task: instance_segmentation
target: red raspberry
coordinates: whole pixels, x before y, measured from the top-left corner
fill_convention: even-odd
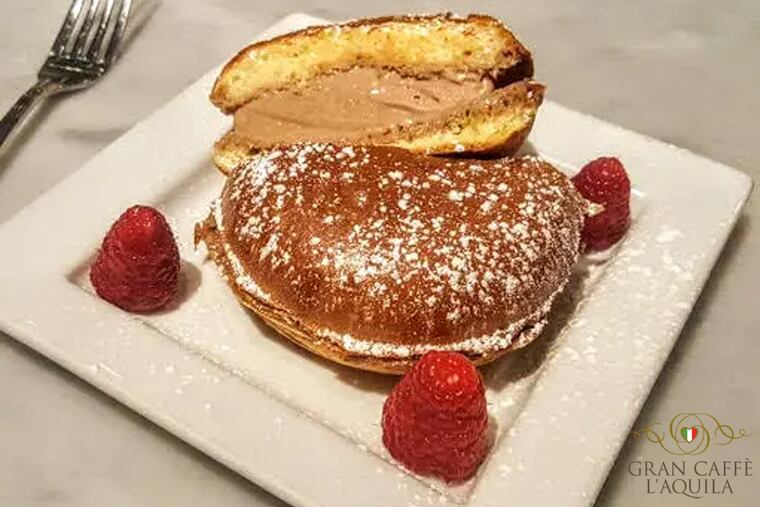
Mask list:
[[[462,481],[472,477],[488,452],[487,428],[488,418],[482,378],[471,362],[464,356],[457,353],[432,351],[425,354],[399,382],[385,401],[382,418],[383,441],[392,456],[416,474],[437,476],[448,482]]]
[[[585,217],[582,239],[586,249],[594,251],[605,250],[620,240],[630,226],[630,196],[631,184],[624,167],[618,159],[613,157],[601,157],[586,164],[579,173],[571,179],[583,197],[592,202],[602,206],[598,213]]]
[[[100,250],[90,272],[90,279],[100,297],[125,310],[132,312],[149,312],[165,308],[175,301],[178,295],[180,262],[178,249],[172,232],[163,215],[158,211],[150,207],[136,205],[126,210],[111,227],[104,239]]]

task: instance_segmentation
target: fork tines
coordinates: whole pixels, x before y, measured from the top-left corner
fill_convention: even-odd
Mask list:
[[[130,8],[131,0],[73,0],[63,24],[56,38],[50,51],[50,56],[58,58],[78,60],[96,64],[109,65],[113,60],[126,26]]]

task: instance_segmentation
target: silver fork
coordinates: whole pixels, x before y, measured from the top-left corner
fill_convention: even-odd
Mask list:
[[[132,0],[73,0],[71,6],[45,61],[39,71],[37,83],[21,96],[0,122],[0,148],[15,128],[39,101],[54,94],[82,89],[90,85],[107,72],[114,60],[126,27]]]

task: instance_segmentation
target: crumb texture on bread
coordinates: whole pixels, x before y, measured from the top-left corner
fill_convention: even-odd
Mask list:
[[[223,69],[212,90],[211,101],[225,112],[233,111],[253,98],[270,91],[290,87],[297,87],[315,76],[360,65],[385,68],[412,75],[427,75],[445,72],[470,72],[491,75],[497,79],[505,75],[517,73],[509,78],[513,80],[532,76],[532,63],[529,53],[500,21],[489,16],[473,15],[461,18],[450,15],[408,16],[378,18],[322,27],[313,27],[249,46],[238,53]]]

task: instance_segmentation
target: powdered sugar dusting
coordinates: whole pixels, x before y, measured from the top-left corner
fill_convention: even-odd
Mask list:
[[[452,343],[440,345],[427,343],[403,346],[393,343],[376,342],[357,339],[348,334],[339,334],[324,328],[317,331],[317,336],[328,339],[349,352],[376,357],[398,357],[402,358],[421,355],[431,350],[445,350],[463,352],[475,354],[485,354],[497,350],[502,350],[510,346],[515,339],[528,343],[538,336],[546,325],[548,312],[555,297],[564,289],[564,284],[536,313],[518,322],[498,330],[491,334]],[[456,309],[450,313],[457,313]]]
[[[248,293],[265,301],[269,301],[270,297],[255,281],[251,276],[247,274],[240,260],[231,248],[229,244],[225,243],[223,245],[225,255],[228,261],[234,277],[235,283]],[[218,229],[223,233],[224,227],[220,204],[217,200],[212,206],[212,211]],[[267,248],[273,249],[270,245],[261,250],[260,258],[265,258],[267,253]]]
[[[316,336],[331,341],[352,352],[378,357],[416,355],[433,348],[484,354],[506,348],[516,336],[538,332],[556,294],[561,291],[577,258],[582,205],[568,178],[536,158],[528,157],[512,162],[475,162],[421,157],[399,149],[339,146],[306,142],[263,154],[232,174],[214,214],[237,285],[254,296],[299,316],[299,323]]]

